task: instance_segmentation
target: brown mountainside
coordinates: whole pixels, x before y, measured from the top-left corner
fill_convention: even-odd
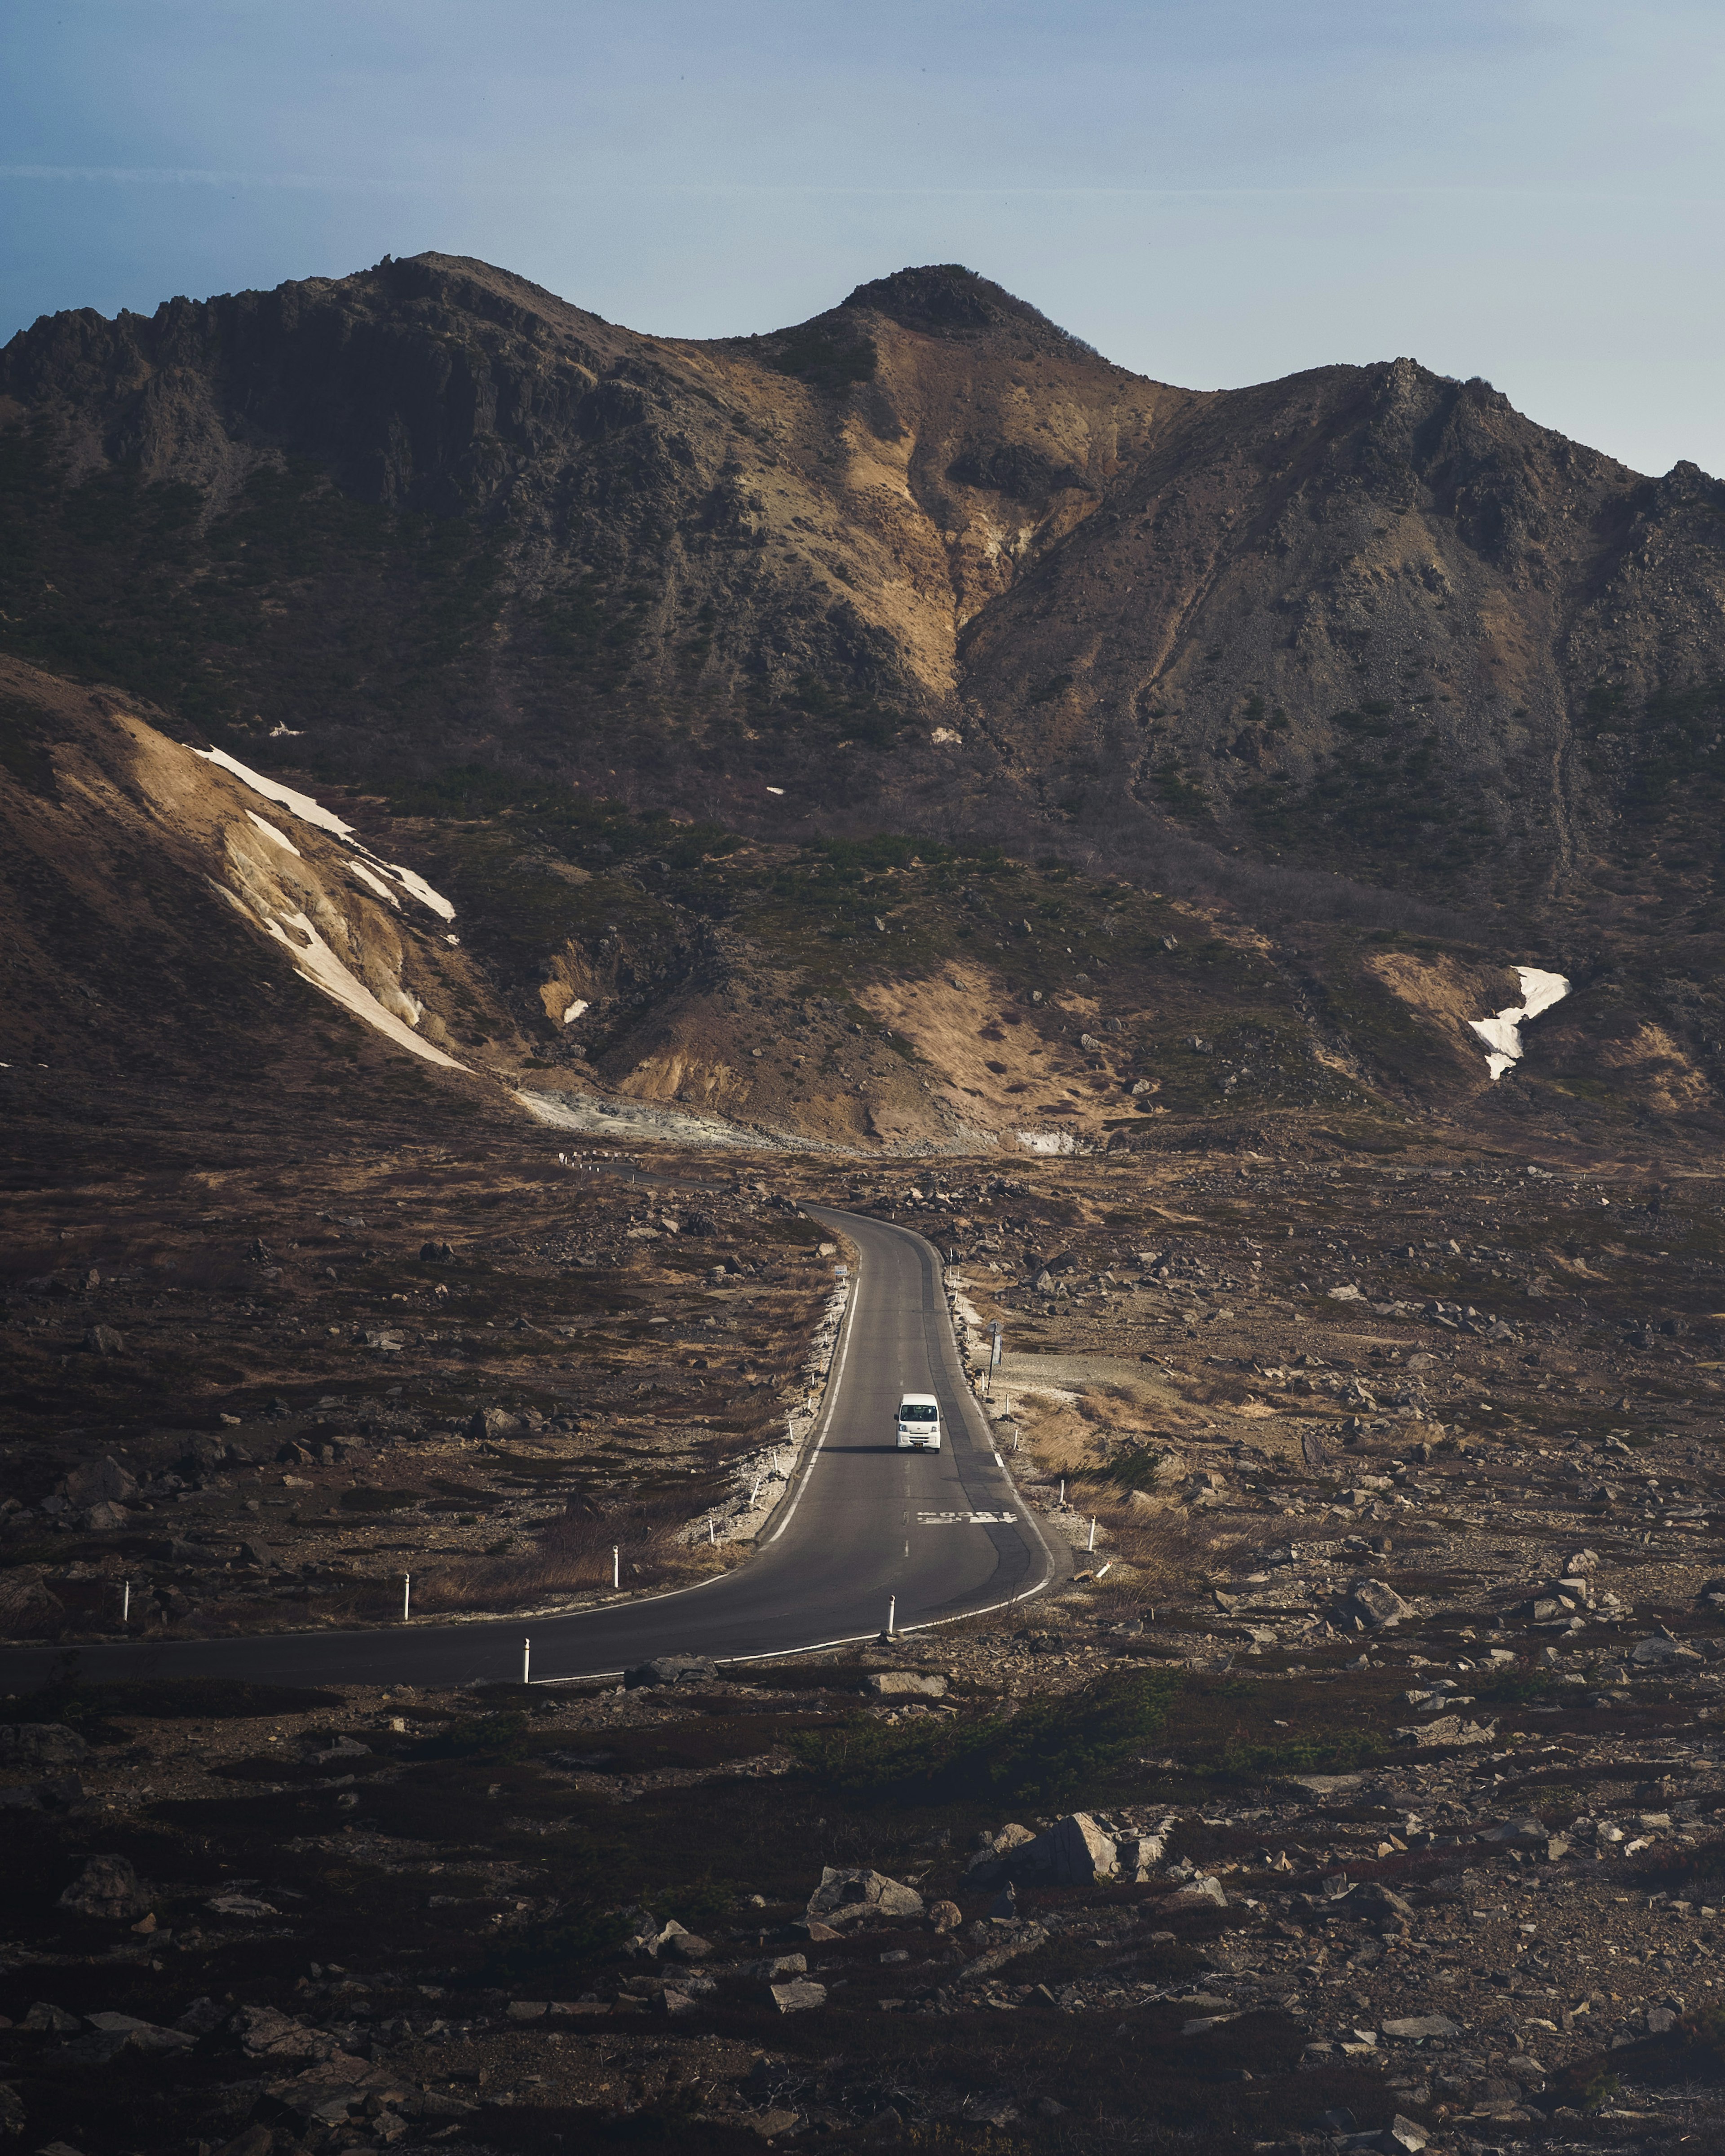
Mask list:
[[[433,256],[107,322],[89,311],[46,318],[0,354],[8,525],[4,635],[20,654],[122,681],[237,743],[292,729],[296,760],[337,772],[475,760],[574,777],[664,806],[721,809],[744,828],[1041,826],[1152,851],[1180,829],[1203,850],[1325,870],[1471,903],[1613,897],[1624,874],[1712,922],[1713,862],[1695,850],[1712,797],[1725,613],[1725,490],[1690,465],[1651,480],[1526,420],[1483,382],[1455,382],[1402,360],[1217,394],[1172,389],[1117,368],[988,282],[952,266],[901,271],[793,330],[702,344],[631,333],[479,262]]]

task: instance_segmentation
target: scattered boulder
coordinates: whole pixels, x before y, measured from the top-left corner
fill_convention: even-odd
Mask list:
[[[624,1687],[631,1689],[686,1683],[709,1683],[719,1681],[717,1666],[711,1659],[688,1654],[660,1656],[625,1670]]]
[[[252,1918],[275,1916],[280,1913],[274,1906],[258,1897],[239,1892],[231,1892],[210,1899],[205,1905],[211,1911],[224,1916]]]
[[[770,1995],[782,2015],[816,2009],[825,2005],[828,1994],[824,1985],[799,1977],[784,1984],[770,1985]]]
[[[1702,1658],[1697,1650],[1666,1633],[1657,1633],[1640,1640],[1630,1651],[1629,1659],[1635,1664],[1644,1666],[1667,1666],[1683,1662],[1700,1661]]]
[[[146,1912],[155,1895],[138,1877],[131,1861],[119,1855],[100,1855],[87,1857],[82,1875],[60,1893],[59,1906],[77,1914],[112,1921],[134,1921]]]
[[[1344,1620],[1352,1620],[1359,1629],[1377,1630],[1392,1626],[1414,1614],[1409,1605],[1385,1582],[1363,1577],[1351,1582],[1341,1612]]]
[[[38,2001],[33,2004],[19,2025],[26,2030],[70,2035],[82,2025],[78,2017],[51,2002]]]
[[[911,1697],[944,1697],[948,1687],[948,1680],[943,1674],[907,1671],[873,1672],[863,1680],[862,1689],[873,1697],[885,1698]]]
[[[186,2051],[193,2048],[195,2040],[191,2035],[116,2012],[97,2012],[86,2017],[90,2032],[66,2046],[64,2056],[84,2063],[106,2064],[124,2051],[133,2051],[155,2054]]]
[[[521,1418],[502,1409],[493,1406],[476,1409],[464,1427],[464,1434],[470,1441],[480,1442],[519,1435],[524,1428]]]
[[[455,1254],[451,1245],[446,1241],[428,1240],[422,1244],[419,1254],[420,1262],[452,1264],[455,1262]]]
[[[69,1472],[58,1486],[61,1494],[74,1507],[87,1507],[103,1502],[121,1502],[136,1495],[137,1485],[133,1476],[110,1455],[84,1464]]]
[[[80,1343],[83,1351],[105,1356],[121,1355],[126,1351],[122,1336],[114,1327],[100,1325],[87,1327]]]
[[[807,1916],[839,1926],[872,1916],[908,1917],[922,1915],[925,1907],[922,1897],[912,1889],[871,1868],[839,1869],[825,1866],[820,1882],[807,1904]]]
[[[0,1724],[0,1767],[70,1763],[81,1761],[87,1756],[88,1746],[80,1734],[64,1724]]]
[[[1461,2025],[1443,2014],[1401,2017],[1385,2020],[1381,2024],[1381,2033],[1394,2039],[1409,2041],[1432,2039],[1448,2039],[1461,2034]]]
[[[1396,1735],[1402,1742],[1422,1747],[1481,1745],[1494,1741],[1497,1725],[1470,1721],[1457,1714],[1439,1717],[1418,1727],[1397,1729]]]
[[[698,1962],[710,1958],[714,1950],[711,1942],[701,1937],[680,1930],[665,1941],[663,1951],[674,1959],[687,1962]]]

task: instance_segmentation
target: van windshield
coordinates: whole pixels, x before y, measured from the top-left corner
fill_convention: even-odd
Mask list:
[[[937,1419],[938,1410],[935,1406],[906,1403],[901,1405],[899,1412],[901,1421],[932,1422]]]

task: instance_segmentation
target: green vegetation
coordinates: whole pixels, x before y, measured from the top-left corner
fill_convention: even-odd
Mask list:
[[[872,340],[865,336],[842,340],[832,331],[813,324],[784,333],[775,340],[769,362],[778,372],[808,382],[813,387],[834,391],[875,377],[878,355]]]
[[[1397,722],[1392,706],[1376,700],[1333,713],[1330,722],[1340,737],[1304,785],[1277,774],[1245,789],[1240,804],[1258,838],[1297,859],[1342,867],[1351,876],[1394,889],[1458,876],[1482,861],[1494,840],[1492,828],[1472,803],[1473,788],[1442,765],[1440,736],[1433,729],[1409,736],[1409,721]]]

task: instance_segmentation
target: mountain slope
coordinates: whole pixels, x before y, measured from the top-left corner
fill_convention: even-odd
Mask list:
[[[899,272],[793,330],[706,344],[636,335],[484,264],[433,256],[106,322],[89,311],[45,319],[0,354],[8,539],[0,582],[11,648],[151,693],[234,747],[291,730],[298,762],[359,773],[409,757],[424,771],[470,757],[561,774],[758,829],[900,823],[1087,834],[1142,855],[1183,829],[1204,853],[1300,865],[1475,903],[1585,897],[1630,871],[1712,921],[1712,865],[1691,859],[1696,811],[1710,804],[1725,625],[1725,490],[1690,466],[1652,481],[1525,420],[1485,383],[1445,381],[1404,360],[1223,393],[1173,390],[1118,369],[987,281],[952,267]]]

